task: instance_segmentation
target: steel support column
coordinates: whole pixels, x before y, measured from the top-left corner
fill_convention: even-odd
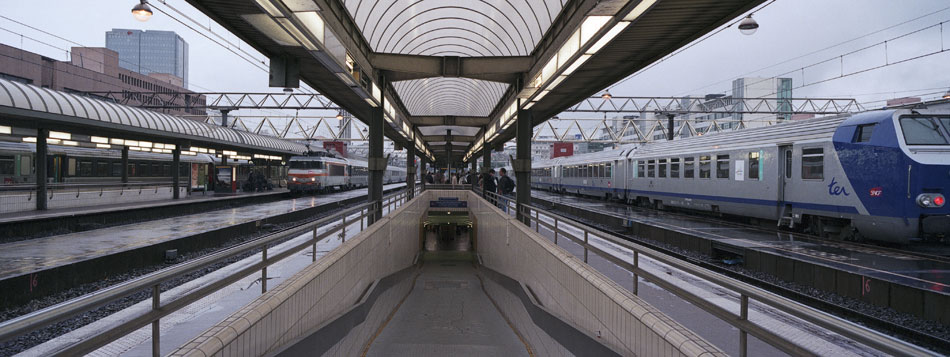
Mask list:
[[[371,113],[368,121],[369,133],[368,141],[369,141],[368,159],[369,163],[368,202],[373,203],[374,213],[368,217],[368,223],[371,224],[382,218],[382,208],[379,201],[381,201],[383,196],[383,180],[386,164],[386,160],[383,155],[384,125],[384,114],[381,107],[375,107],[370,110]]]
[[[672,141],[674,137],[674,121],[675,115],[673,114],[669,114],[667,115],[668,119],[668,125],[667,123],[668,134],[667,136],[668,140]]]
[[[425,190],[426,186],[426,181],[427,171],[426,164],[427,166],[426,159],[427,158],[420,157],[421,185],[422,189]]]
[[[516,178],[516,199],[517,219],[530,227],[530,216],[523,214],[523,206],[531,203],[530,173],[531,165],[531,144],[533,124],[533,116],[531,110],[519,110],[516,123],[516,160],[512,165],[514,169]]]
[[[121,183],[128,183],[128,168],[129,146],[123,146],[121,154],[121,163],[122,167],[121,172]]]
[[[477,159],[473,158],[471,160],[471,168],[469,176],[472,180],[470,183],[473,190],[476,188],[478,180],[477,169]]]
[[[482,158],[483,161],[482,166],[483,166],[482,171],[486,177],[490,169],[491,171],[491,149],[490,145],[486,142],[482,152],[483,157]],[[487,199],[488,198],[487,194],[483,191],[483,197]],[[483,189],[484,190],[484,186]]]
[[[48,150],[47,141],[49,130],[41,128],[37,130],[36,146],[36,156],[34,161],[36,174],[36,186],[37,190],[36,197],[36,210],[47,210],[47,178],[48,174],[47,169],[47,154]]]
[[[414,143],[410,142],[406,149],[407,153],[406,155],[407,163],[407,171],[406,184],[407,200],[410,200],[414,197],[416,172],[415,165],[415,148]]]
[[[180,183],[180,155],[181,151],[179,146],[177,144],[173,150],[172,177],[172,181],[173,199],[179,199],[180,197],[179,189]]]

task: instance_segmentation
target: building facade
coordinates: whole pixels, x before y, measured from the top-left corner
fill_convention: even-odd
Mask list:
[[[93,96],[88,92],[111,92],[110,96],[100,95],[99,99],[117,101],[136,96],[143,92],[186,93],[173,102],[183,106],[186,99],[203,107],[206,98],[200,94],[189,95],[190,91],[177,84],[177,81],[160,78],[162,76],[145,75],[122,68],[118,65],[118,56],[115,52],[105,48],[75,47],[71,49],[71,58],[70,62],[60,61],[13,47],[0,44],[0,78],[31,84],[60,91],[76,93]],[[176,108],[174,109],[151,109],[155,111],[180,116],[199,116],[202,120],[207,111],[198,108],[188,109]]]
[[[128,29],[114,29],[106,33],[106,47],[118,53],[118,60],[119,66],[128,70],[146,75],[157,73],[172,75],[181,79],[183,88],[188,88],[188,43],[174,32],[170,31],[147,31]]]

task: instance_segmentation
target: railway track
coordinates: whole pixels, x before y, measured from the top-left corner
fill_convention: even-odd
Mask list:
[[[943,353],[950,353],[950,331],[944,330],[944,334],[938,335],[919,330],[909,326],[863,312],[835,301],[846,301],[847,297],[835,299],[804,288],[796,289],[794,285],[773,276],[770,280],[755,276],[752,271],[719,262],[707,256],[702,258],[696,254],[689,254],[678,248],[646,238],[633,236],[616,227],[610,227],[595,223],[589,216],[582,217],[558,210],[552,203],[544,202],[552,211],[576,220],[594,228],[609,232],[620,238],[635,242],[732,278],[743,281],[811,307],[866,326],[882,332],[899,336],[903,339],[934,349]],[[677,212],[673,213],[663,211],[664,215],[708,222],[735,228],[750,229],[765,233],[790,234],[795,240],[828,244],[834,244],[842,249],[857,250],[895,256],[904,256],[943,262],[950,262],[950,257],[923,252],[905,251],[889,247],[851,242],[829,242],[818,237],[801,233],[782,231],[751,224],[742,223]],[[625,206],[627,213],[656,214],[661,213],[653,209]],[[619,212],[601,212],[593,210],[585,210],[592,215],[617,215]],[[621,208],[613,204],[609,204],[614,208]]]

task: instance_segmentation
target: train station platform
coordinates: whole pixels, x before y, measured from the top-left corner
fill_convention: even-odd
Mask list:
[[[484,354],[523,355],[626,355],[713,356],[726,354],[609,279],[469,191],[427,190],[311,265],[174,351],[172,356],[339,355],[477,355]],[[428,231],[426,222],[453,225],[451,216],[464,217],[455,224],[472,224],[470,231],[471,247],[457,232],[467,233],[458,227]],[[449,240],[437,245],[430,243],[435,239]],[[441,201],[456,202],[452,204],[432,204]]]
[[[82,283],[95,280],[150,264],[162,263],[165,259],[165,251],[171,249],[182,255],[219,244],[225,241],[261,230],[265,224],[274,225],[334,211],[345,205],[364,202],[367,190],[353,190],[323,195],[307,196],[252,205],[212,210],[202,213],[152,220],[97,229],[0,244],[0,288],[7,292],[1,300],[7,303],[35,298]],[[384,185],[385,193],[403,189],[405,183]],[[257,195],[272,195],[281,193],[263,193]],[[125,215],[134,208],[126,208]],[[27,284],[28,279],[38,283]],[[183,203],[171,202],[176,205]]]
[[[818,239],[807,235],[726,222],[699,216],[658,211],[587,198],[533,191],[532,196],[534,202],[575,217],[584,217],[587,221],[627,232],[635,236],[653,240],[720,260],[728,260],[742,265],[748,269],[767,273],[786,281],[856,299],[946,324],[950,321],[950,259],[937,255],[916,253],[912,251]]]

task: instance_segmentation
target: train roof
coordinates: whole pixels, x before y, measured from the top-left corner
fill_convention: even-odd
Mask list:
[[[686,153],[739,148],[823,139],[830,139],[840,124],[852,115],[845,115],[831,116],[792,122],[786,122],[764,127],[744,129],[667,141],[645,143],[636,150],[627,154],[627,157],[641,156],[668,155],[675,153]]]
[[[61,154],[71,156],[117,159],[121,159],[121,152],[117,150],[71,146],[53,145],[48,145],[48,154]],[[4,142],[0,141],[0,151],[7,151],[35,153],[35,144],[31,143],[13,142]],[[136,151],[129,150],[129,159],[138,159],[172,161],[172,155],[168,154]],[[180,155],[181,162],[202,163],[209,163],[215,161],[209,154],[198,154],[196,155]]]

